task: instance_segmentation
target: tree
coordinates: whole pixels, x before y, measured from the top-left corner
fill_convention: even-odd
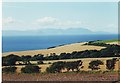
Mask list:
[[[71,54],[69,53],[61,53],[59,57],[59,59],[69,59],[71,56]]]
[[[58,62],[54,62],[51,66],[46,69],[47,72],[50,73],[60,73],[63,68],[64,70],[65,65],[64,67],[65,63],[65,62],[60,61]]]
[[[47,56],[46,55],[45,60],[59,60],[59,56],[57,55],[52,56],[54,55],[49,55],[51,56]]]
[[[21,72],[24,73],[39,73],[41,68],[38,66],[30,65],[28,65],[26,66],[22,68],[21,67]]]
[[[15,73],[17,68],[18,67],[14,67],[10,66],[11,67],[6,67],[2,68],[2,72],[5,73]]]
[[[53,67],[47,67],[46,70],[47,73],[55,73],[55,69],[54,71]]]
[[[30,55],[29,55],[25,56],[23,56],[21,57],[24,64],[27,65],[32,63],[30,63],[31,57]]]
[[[47,67],[46,71],[49,73],[58,73],[62,72],[62,70],[66,68],[68,72],[71,68],[73,72],[75,68],[78,72],[79,71],[79,67],[82,66],[82,61],[80,60],[77,61],[67,62],[63,62],[61,61],[53,63],[50,67]]]
[[[106,60],[106,68],[109,70],[113,70],[115,67],[116,59],[115,58],[113,59]]]
[[[89,68],[93,70],[97,70],[100,69],[99,65],[103,65],[103,62],[100,60],[94,60],[89,63]]]
[[[34,55],[31,59],[33,61],[40,60],[44,60],[44,55],[40,54],[36,54],[38,55]]]
[[[76,69],[78,73],[79,69],[80,71],[79,67],[82,66],[82,61],[81,60],[77,60],[79,61],[67,62],[65,63],[65,67],[67,70],[68,72],[71,68],[73,72],[75,68]]]
[[[16,61],[22,60],[21,59],[19,56],[12,54],[9,55],[2,58],[2,65],[5,66],[11,66],[16,64]]]

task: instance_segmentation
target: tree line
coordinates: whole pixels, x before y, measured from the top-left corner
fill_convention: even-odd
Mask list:
[[[95,50],[91,50],[79,51],[75,51],[71,53],[61,53],[60,55],[54,54],[56,53],[51,53],[50,56],[45,56],[41,54],[34,55],[33,58],[31,55],[21,56],[16,55],[12,54],[11,54],[7,56],[2,57],[2,65],[4,66],[11,65],[15,65],[16,61],[24,61],[22,62],[26,65],[27,64],[31,64],[30,61],[34,61],[47,60],[56,60],[67,59],[71,59],[86,58],[95,58],[110,57],[120,57],[120,50],[117,49],[120,49],[120,46],[116,45],[110,45],[105,48],[100,50],[101,51]]]
[[[80,69],[84,68],[84,66],[82,60],[77,60],[79,61],[72,61],[68,62],[62,61],[54,62],[53,64],[46,68],[46,72],[49,73],[61,73],[63,72],[61,71],[66,69],[68,73],[71,69],[73,72],[79,72],[80,70]],[[41,67],[40,67],[36,65],[29,65],[31,64],[24,66],[26,67],[21,68],[21,73],[40,73],[41,71]],[[105,63],[103,61],[99,60],[94,60],[90,62],[88,68],[90,68],[92,70],[99,70],[100,68],[99,64],[100,65],[102,65]],[[110,70],[114,70],[117,59],[118,58],[112,58],[114,59],[110,59],[106,60],[106,69]],[[17,68],[18,67],[12,66],[8,66],[10,67],[6,67],[2,68],[2,72],[5,73],[15,73]]]

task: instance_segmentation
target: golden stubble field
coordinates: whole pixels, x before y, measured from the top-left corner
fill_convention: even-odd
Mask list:
[[[81,66],[85,66],[79,70],[88,71],[92,70],[88,68],[89,64],[89,62],[91,62],[93,60],[100,60],[104,62],[104,65],[100,65],[100,69],[98,70],[104,71],[108,70],[106,68],[106,60],[111,59],[112,59],[112,57],[110,58],[89,58],[77,59],[73,59],[59,60],[54,60],[42,61],[45,63],[37,66],[41,67],[41,72],[45,72],[47,67],[48,67],[53,63],[55,62],[62,61],[67,61],[65,62],[73,61],[82,60],[83,61],[83,65]],[[115,69],[113,70],[117,71],[119,69],[120,61],[117,61],[115,65]],[[16,66],[17,68],[17,73],[20,73],[21,72],[21,68],[26,66],[24,65],[20,66]],[[37,64],[37,61],[31,61],[31,63],[36,64]],[[51,64],[47,64],[50,62]],[[67,70],[62,70],[65,71]],[[17,63],[18,63],[18,62],[17,61]]]
[[[14,52],[10,52],[2,53],[2,56],[6,56],[10,54],[15,54],[20,56],[25,55],[29,55],[33,56],[39,54],[43,54],[45,56],[49,56],[51,52],[52,53],[56,53],[58,55],[61,53],[72,53],[74,51],[78,51],[91,50],[100,50],[106,47],[94,46],[86,45],[82,45],[86,43],[87,42],[83,42],[81,43],[75,43],[66,45],[60,46],[53,48],[49,49],[37,50],[32,50],[24,51]]]
[[[2,77],[3,77],[2,80],[5,81],[117,81],[118,79],[118,73],[116,72],[116,73],[100,74],[102,73],[98,74],[85,74],[71,73],[66,74],[62,73],[48,74],[49,73],[41,74],[24,74],[19,72],[21,72],[21,68],[25,66],[26,65],[21,65],[23,66],[16,66],[17,68],[17,73],[13,74],[4,74],[3,72]],[[20,56],[23,55],[32,55],[32,56],[36,54],[42,54],[46,55],[52,53],[54,53],[59,54],[64,52],[69,53],[73,52],[74,51],[92,50],[100,50],[106,47],[94,46],[90,46],[84,45],[84,46],[82,45],[86,42],[82,43],[78,43],[66,45],[50,49],[39,50],[27,51],[15,52],[3,53],[3,56],[5,56],[9,54],[16,54]],[[60,61],[66,61],[66,62],[70,61],[74,61],[81,60],[83,61],[83,65],[81,65],[85,67],[79,70],[86,71],[92,70],[88,68],[89,64],[92,60],[100,60],[104,62],[104,65],[100,65],[100,69],[101,71],[105,71],[107,70],[106,67],[106,60],[111,59],[114,57],[110,57],[108,58],[90,58],[74,59],[58,60],[54,60],[42,61],[46,64],[39,65],[37,66],[41,67],[41,72],[45,72],[46,68],[49,67],[52,63]],[[114,71],[119,71],[118,70],[120,69],[120,60],[116,62]],[[35,64],[38,62],[36,61],[31,61],[31,63]],[[119,44],[115,42],[113,43],[108,43],[111,44]],[[50,62],[51,64],[47,64]],[[64,69],[63,72],[65,71]]]
[[[70,53],[74,51],[78,51],[91,50],[100,50],[106,47],[95,46],[87,45],[82,45],[86,43],[87,42],[81,42],[83,43],[78,43],[70,44],[66,45],[53,48],[49,49],[39,50],[23,51],[19,52],[13,52],[3,53],[2,56],[5,56],[11,54],[15,54],[20,56],[25,55],[30,55],[32,56],[36,54],[44,54],[46,56],[50,54],[50,53],[54,53],[59,54],[64,52],[66,53]],[[42,61],[46,64],[37,65],[40,67],[41,67],[41,72],[45,72],[46,68],[50,66],[52,64],[48,64],[49,62],[52,63],[60,61],[67,61],[65,62],[70,61],[74,61],[81,60],[83,61],[83,65],[81,66],[84,66],[81,70],[87,71],[92,70],[88,68],[89,64],[89,62],[91,62],[93,60],[102,60],[104,63],[104,65],[100,65],[100,70],[104,71],[108,70],[106,68],[106,60],[111,59],[112,59],[112,57],[110,58],[89,58],[75,59],[58,60],[54,60]],[[115,66],[115,70],[117,71],[119,67],[120,63],[119,65],[120,62],[117,61]],[[22,67],[26,66],[24,65],[20,66],[16,66],[17,68],[17,72],[19,73]],[[118,44],[119,46],[118,42],[111,42],[108,44]],[[31,63],[35,64],[38,62],[36,61],[31,61]]]

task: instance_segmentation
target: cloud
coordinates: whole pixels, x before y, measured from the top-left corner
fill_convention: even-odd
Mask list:
[[[57,20],[57,18],[51,17],[44,17],[36,20],[38,24],[39,23],[41,25],[45,25],[43,26],[48,25],[53,25]]]
[[[51,29],[65,29],[74,28],[78,28],[82,27],[81,23],[82,22],[78,20],[74,20],[66,19],[68,20],[64,19],[57,18],[55,17],[48,16],[46,17],[39,18],[37,19],[32,21],[30,20],[31,21],[26,21],[22,20],[22,21],[19,19],[15,19],[11,17],[4,18],[3,21],[3,26],[4,24],[3,29],[4,30],[21,30],[22,27],[22,30],[36,30]]]
[[[44,17],[36,20],[37,24],[39,24],[39,26],[50,27],[51,27],[55,28],[53,27],[58,28],[65,28],[76,27],[80,27],[81,25],[81,21],[77,20],[78,21],[74,20],[61,20],[57,18],[53,17]]]
[[[108,30],[110,31],[108,32],[117,33],[118,33],[118,24],[111,24],[113,23],[109,24],[106,26],[107,31]]]
[[[10,23],[14,23],[15,21],[16,20],[11,17],[6,17],[8,18],[3,18],[3,23],[8,23],[6,24]]]
[[[81,21],[70,21],[66,20],[68,21],[63,21],[62,23],[62,21],[55,23],[55,25],[59,26],[63,27],[61,26],[66,27],[76,27],[81,26]]]

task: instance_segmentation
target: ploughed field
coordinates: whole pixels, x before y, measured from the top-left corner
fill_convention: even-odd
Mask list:
[[[13,75],[9,74],[2,74],[2,78],[3,76],[2,80],[5,81],[117,81],[118,79],[118,74],[117,73],[115,74],[116,73],[112,74],[113,73],[109,74],[87,74],[73,73],[63,74],[65,73],[58,73],[54,74],[11,74]]]

